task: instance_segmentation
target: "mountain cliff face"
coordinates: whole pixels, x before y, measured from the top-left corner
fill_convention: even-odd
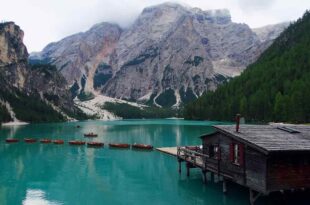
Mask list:
[[[0,70],[5,76],[9,83],[16,87],[20,87],[20,88],[24,87],[26,79],[26,73],[27,73],[26,69],[28,54],[27,50],[23,43],[23,39],[24,33],[20,29],[20,28],[13,23],[7,23],[3,24],[0,24],[0,46],[1,50],[0,55]],[[4,72],[5,67],[14,67],[14,69],[11,69]]]
[[[252,64],[239,76],[220,87],[214,92],[208,92],[196,100],[186,106],[185,110],[184,117],[188,119],[202,119],[231,121],[234,115],[239,112],[247,121],[262,122],[269,122],[273,121],[295,123],[310,123],[310,56],[310,12],[306,11],[302,18],[290,25],[259,58],[256,62]]]
[[[285,22],[283,23],[276,24],[272,25],[269,25],[258,28],[254,28],[253,30],[257,35],[262,42],[268,42],[268,41],[276,39],[282,31],[283,31],[288,27],[290,23],[289,22]]]
[[[28,64],[28,53],[23,41],[23,31],[16,25],[12,22],[0,24],[0,107],[0,111],[3,115],[0,117],[0,121],[22,120],[27,122],[40,121],[56,121],[66,119],[67,115],[77,112],[76,108],[74,108],[73,101],[64,77],[53,66],[43,65],[32,66]]]
[[[31,61],[46,61],[56,65],[61,72],[73,87],[76,94],[83,92],[98,92],[116,98],[138,101],[142,101],[162,106],[172,106],[195,99],[207,90],[215,90],[220,83],[240,74],[249,64],[255,61],[262,52],[269,46],[271,41],[280,33],[281,29],[274,30],[270,29],[273,35],[258,36],[254,31],[245,24],[238,24],[231,21],[229,10],[217,10],[203,11],[197,8],[189,8],[176,4],[166,3],[161,5],[145,8],[132,26],[123,30],[116,25],[105,23],[96,25],[88,31],[65,38],[59,42],[50,44],[40,52],[31,56]]]
[[[32,54],[30,60],[34,63],[50,63],[56,66],[66,79],[68,83],[77,88],[79,92],[85,91],[90,92],[94,92],[94,83],[97,84],[98,76],[105,75],[101,73],[109,73],[102,62],[109,62],[111,54],[113,53],[122,31],[120,27],[116,25],[107,23],[102,23],[93,26],[90,30],[84,33],[79,33],[68,37],[58,42],[49,44],[41,53]]]

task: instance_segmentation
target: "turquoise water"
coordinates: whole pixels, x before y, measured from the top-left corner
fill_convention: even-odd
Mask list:
[[[5,144],[5,138],[18,138],[23,139],[24,137],[62,139],[66,141],[76,139],[91,141],[131,143],[138,143],[151,144],[157,147],[185,145],[201,145],[200,135],[212,131],[211,125],[215,123],[177,120],[124,120],[107,122],[97,121],[44,124],[37,124],[15,127],[3,127],[0,131],[0,205],[28,204],[33,205],[49,204],[54,205],[67,204],[71,205],[116,204],[191,204],[248,205],[248,189],[232,184],[228,184],[228,195],[223,195],[221,191],[221,183],[210,182],[203,186],[199,170],[191,170],[191,176],[187,178],[184,172],[180,175],[177,170],[177,162],[175,158],[155,151],[150,152],[110,149],[106,146],[100,149],[65,145],[43,144],[27,144],[22,141],[16,144]],[[273,204],[282,197],[261,198],[258,204]],[[82,133],[93,132],[100,134],[97,139],[85,139]],[[305,201],[301,196],[297,204],[301,204]],[[285,205],[292,199],[285,199]],[[75,128],[78,124],[82,128]],[[296,202],[296,198],[291,200]]]

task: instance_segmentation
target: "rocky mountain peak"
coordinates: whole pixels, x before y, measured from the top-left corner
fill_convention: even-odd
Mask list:
[[[267,41],[272,40],[278,37],[279,33],[289,26],[290,23],[288,22],[284,22],[282,23],[270,25],[268,25],[261,27],[252,29],[257,35],[262,42],[263,42]]]
[[[68,117],[66,113],[73,114],[78,111],[74,106],[71,94],[68,89],[68,86],[65,78],[57,71],[53,65],[38,65],[34,66],[28,64],[28,53],[26,47],[23,43],[24,32],[13,22],[9,22],[5,23],[0,23],[0,112],[4,110],[6,113],[8,109],[11,116],[4,119],[0,117],[0,121],[3,120],[7,121],[12,119],[16,120],[35,121],[43,121],[50,117],[50,119],[57,120]]]
[[[109,60],[109,55],[111,55],[114,50],[122,32],[122,30],[118,25],[110,23],[105,22],[94,25],[89,31],[79,33],[65,38],[58,42],[47,45],[41,53],[33,53],[30,58],[33,61],[40,61],[49,62],[55,65],[62,73],[67,80],[69,84],[77,86],[80,91],[85,90],[92,92],[94,91],[93,82],[93,77],[99,64]],[[86,81],[88,76],[91,76],[88,81]]]
[[[153,13],[159,11],[170,11],[179,12],[187,10],[188,9],[184,6],[180,4],[171,2],[167,2],[160,4],[152,6],[151,6],[144,8],[141,14],[142,15],[144,15],[148,13]]]
[[[196,8],[192,8],[173,3],[165,3],[145,8],[132,25],[125,30],[121,30],[117,25],[111,25],[104,23],[95,25],[89,31],[66,38],[54,44],[49,45],[39,54],[58,68],[78,93],[84,91],[102,94],[117,98],[138,101],[144,101],[162,106],[176,106],[183,102],[187,102],[199,96],[207,90],[214,90],[220,84],[230,78],[240,74],[250,63],[254,62],[263,51],[269,46],[272,41],[282,30],[277,28],[272,35],[265,35],[264,39],[269,39],[268,43],[263,42],[259,36],[247,25],[232,22],[230,13],[227,9],[211,10],[203,10]]]
[[[223,24],[227,24],[232,22],[231,19],[230,11],[226,9],[218,9],[216,10],[212,10],[202,11],[202,14],[199,16],[197,16],[198,21],[206,21],[209,23]]]
[[[0,24],[0,66],[5,66],[3,65],[15,63],[22,60],[27,61],[28,55],[27,49],[26,48],[23,43],[24,32],[13,22],[8,22]]]

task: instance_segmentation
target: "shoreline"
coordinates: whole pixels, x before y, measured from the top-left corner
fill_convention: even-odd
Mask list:
[[[3,126],[16,126],[27,125],[30,123],[19,121],[13,121],[4,123],[0,124]]]

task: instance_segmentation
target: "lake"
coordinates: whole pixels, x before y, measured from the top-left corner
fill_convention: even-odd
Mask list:
[[[201,145],[200,135],[213,131],[211,125],[218,122],[174,120],[121,120],[119,121],[93,121],[43,124],[33,124],[15,127],[3,127],[0,131],[0,205],[16,205],[20,204],[35,205],[55,205],[66,204],[71,205],[116,204],[157,204],[169,204],[248,205],[248,190],[240,186],[228,183],[228,194],[222,194],[222,186],[220,182],[210,182],[206,185],[202,184],[201,172],[192,168],[190,177],[186,177],[185,168],[182,174],[178,174],[178,164],[176,158],[156,151],[148,152],[129,150],[108,149],[107,144],[111,142],[151,144],[156,147],[187,145]],[[22,138],[39,138],[63,139],[67,141],[75,139],[90,141],[101,141],[106,143],[104,148],[88,148],[84,146],[71,146],[66,143],[64,145],[44,144],[37,143],[31,144],[23,143]],[[273,204],[277,203],[288,204],[306,204],[304,196],[285,197],[272,196],[259,199],[258,204]],[[12,137],[22,139],[18,144],[6,144],[4,139]],[[92,139],[85,139],[83,134],[89,132],[99,133],[99,137]],[[82,128],[75,128],[78,124]]]

